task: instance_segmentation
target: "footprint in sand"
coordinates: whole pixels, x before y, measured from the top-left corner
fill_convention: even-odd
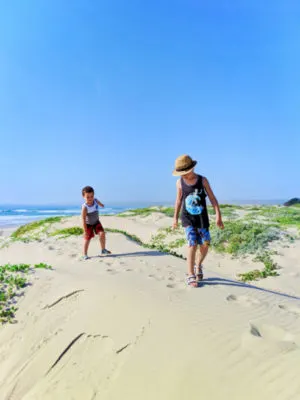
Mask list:
[[[175,289],[176,287],[176,285],[174,284],[167,284],[166,287],[171,289]]]
[[[274,354],[289,352],[298,349],[300,344],[300,340],[296,336],[289,332],[278,326],[260,323],[250,323],[249,329],[242,337],[242,346],[252,352],[262,356],[266,356],[266,354]]]
[[[300,307],[285,305],[278,305],[279,308],[283,310],[288,312],[289,313],[293,314],[297,316],[300,316]]]
[[[161,276],[159,276],[151,274],[147,276],[149,277],[147,278],[153,279],[159,281],[161,281],[165,279]]]
[[[49,247],[48,245],[48,250],[53,251],[51,250],[55,250],[55,247],[50,245]]]
[[[111,273],[109,274],[113,275],[120,273],[118,271],[114,269],[109,268],[105,270],[107,271],[105,272]]]
[[[168,265],[166,267],[167,270],[174,270],[174,266]]]
[[[248,306],[248,307],[261,304],[261,303],[262,302],[257,299],[246,296],[236,296],[232,294],[231,294],[227,296],[226,299],[229,302],[235,302],[244,306]]]
[[[73,254],[69,254],[70,259],[71,258],[73,258],[77,257],[77,254],[76,253],[71,253]]]
[[[300,273],[298,272],[292,272],[287,275],[289,275],[295,278],[296,277],[297,279],[300,275]]]
[[[176,283],[170,283],[166,285],[167,288],[172,289],[185,289],[186,287],[186,286],[183,282],[179,281]]]

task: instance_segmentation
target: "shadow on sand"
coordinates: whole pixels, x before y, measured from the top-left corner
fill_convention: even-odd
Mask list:
[[[222,285],[227,286],[231,286],[250,289],[261,291],[263,292],[272,294],[290,299],[296,300],[300,300],[300,297],[295,296],[271,290],[259,287],[249,284],[246,283],[233,280],[221,278],[216,277],[216,278],[212,277],[211,278],[207,278],[203,280],[203,281],[199,283],[198,287],[209,286]]]
[[[122,253],[111,254],[102,256],[103,255],[95,256],[91,256],[90,258],[109,258],[128,257],[134,257],[153,256],[155,257],[160,256],[164,256],[167,254],[157,251],[139,251],[141,252]]]

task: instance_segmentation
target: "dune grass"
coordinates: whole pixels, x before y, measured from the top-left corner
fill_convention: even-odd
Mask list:
[[[56,216],[58,217],[52,217],[36,221],[33,222],[25,225],[20,226],[18,229],[11,234],[11,238],[14,240],[24,241],[37,240],[40,238],[31,234],[43,227],[42,231],[45,232],[52,224],[57,223],[61,221],[63,217]]]
[[[59,229],[51,233],[50,236],[60,236],[60,238],[64,238],[72,236],[79,236],[83,234],[83,228],[76,226],[67,228],[61,229]]]
[[[35,263],[34,268],[39,269],[46,269],[50,270],[53,269],[52,266],[45,263],[38,263],[40,264],[36,264]]]
[[[287,207],[271,206],[273,207],[264,206],[260,208],[260,209],[248,214],[247,217],[248,221],[252,217],[253,220],[257,217],[264,217],[268,222],[278,224],[281,228],[294,227],[300,229],[300,208],[295,206]]]
[[[0,266],[0,324],[11,323],[15,321],[15,314],[17,310],[16,303],[16,297],[22,295],[21,290],[27,286],[29,282],[28,278],[28,274],[36,268],[52,269],[52,267],[44,263],[34,264],[32,268],[30,264],[7,264]]]
[[[265,251],[257,256],[252,260],[257,262],[261,262],[264,264],[264,268],[261,270],[256,269],[245,273],[239,274],[239,278],[244,282],[257,280],[266,278],[270,276],[278,276],[278,264],[273,261],[271,257],[271,253],[267,251]]]
[[[265,249],[270,242],[277,240],[281,237],[281,231],[276,226],[259,223],[248,223],[241,220],[235,221],[226,221],[224,230],[219,230],[213,224],[211,228],[212,240],[212,247],[218,252],[223,252],[228,253],[234,256],[241,256],[249,254],[255,254]]]
[[[153,207],[140,208],[134,209],[130,209],[124,212],[117,214],[117,216],[122,218],[131,217],[141,216],[144,217],[148,216],[155,212],[163,213],[164,214],[170,217],[174,217],[174,207],[153,206]]]
[[[229,219],[234,219],[238,217],[238,215],[237,211],[241,209],[243,207],[232,205],[224,204],[220,204],[220,208],[222,216],[225,217]],[[207,206],[208,213],[210,216],[214,216],[215,215],[215,211],[213,207],[210,205]]]

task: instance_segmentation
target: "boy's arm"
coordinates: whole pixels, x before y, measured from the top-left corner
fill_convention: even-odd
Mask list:
[[[175,205],[174,210],[174,216],[173,227],[175,230],[178,226],[178,224],[179,214],[181,209],[182,203],[182,192],[181,183],[179,179],[176,183],[177,193]]]
[[[217,200],[209,184],[208,180],[204,177],[203,178],[203,185],[205,190],[214,209],[216,214],[216,223],[219,228],[223,229],[224,227],[223,220],[222,222],[222,217],[219,205]]]
[[[84,231],[86,231],[87,227],[86,218],[87,214],[87,210],[85,206],[82,206],[82,210],[81,214],[82,218],[82,222]]]
[[[104,206],[97,198],[96,200],[97,204],[101,207],[104,208]]]

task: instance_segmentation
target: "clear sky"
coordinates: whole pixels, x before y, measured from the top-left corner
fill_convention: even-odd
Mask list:
[[[8,1],[0,0],[0,203],[38,204],[43,203],[75,203],[81,200],[80,190],[83,185],[93,185],[102,202],[170,201],[175,196],[175,179],[171,175],[175,157],[187,152],[198,161],[198,171],[208,178],[219,199],[284,199],[300,195],[300,1],[258,0],[207,1],[197,0],[126,0],[96,1],[26,0]]]

